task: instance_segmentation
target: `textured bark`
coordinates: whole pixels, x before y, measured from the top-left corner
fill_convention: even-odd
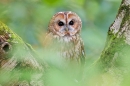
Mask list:
[[[110,27],[108,33],[104,50],[102,52],[100,58],[84,73],[86,73],[85,80],[86,81],[88,86],[128,86],[129,80],[130,78],[125,76],[129,76],[130,72],[130,66],[129,68],[130,62],[129,63],[130,59],[130,0],[122,0],[118,13],[115,20]],[[125,84],[122,84],[123,83]]]
[[[128,73],[129,73],[130,67],[129,68],[130,62],[129,63],[130,57],[130,0],[122,0],[118,13],[115,20],[112,24],[109,29],[107,38],[105,47],[101,54],[100,58],[95,63],[94,65],[98,65],[99,68],[101,68],[100,73],[102,73],[104,74],[101,74],[100,79],[102,80],[100,85],[95,84],[97,85],[95,86],[120,86],[122,82],[124,79],[124,75]],[[128,86],[128,84],[124,85],[122,86]],[[109,76],[109,80],[108,78]]]
[[[17,35],[9,29],[6,25],[1,22],[0,23],[0,78],[2,79],[3,76],[3,81],[1,79],[0,84],[0,86],[31,86],[43,86],[43,82],[40,79],[42,75],[41,73],[43,72],[43,68],[41,64],[37,62],[36,57],[34,53],[35,53],[31,47],[31,46],[23,42],[23,40]],[[6,80],[5,78],[4,77],[6,77]],[[5,81],[4,80],[5,79]]]
[[[110,27],[108,33],[107,42],[106,40],[106,45],[101,55],[99,60],[97,61],[102,64],[104,64],[101,66],[104,66],[102,67],[106,69],[104,70],[107,70],[113,66],[119,66],[119,61],[122,61],[125,57],[128,58],[129,58],[130,46],[130,0],[122,0],[122,2],[118,13],[116,18],[114,22]]]

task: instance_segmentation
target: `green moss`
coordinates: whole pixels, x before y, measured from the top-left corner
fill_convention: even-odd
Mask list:
[[[129,8],[130,6],[121,5],[120,10],[119,8],[118,16],[123,10],[125,13],[125,15],[121,23],[121,25],[119,30],[115,35],[112,30],[111,32],[109,29],[108,34],[108,35],[105,47],[100,57],[97,62],[101,65],[102,68],[106,70],[107,68],[107,71],[110,67],[115,66],[119,66],[122,60],[121,59],[125,56],[123,55],[127,56],[130,54],[126,53],[126,49],[128,51],[130,50],[130,46],[125,43],[126,38],[125,37],[123,34],[125,33],[121,31],[123,30],[120,28],[123,28],[125,23],[127,22],[125,21],[129,21],[130,17],[129,12],[130,14],[130,10]],[[115,60],[115,54],[118,54],[118,57],[117,55],[118,58],[117,57],[115,61],[114,58]],[[121,33],[120,37],[119,34],[119,33]],[[113,29],[114,31],[114,28]]]
[[[116,53],[120,53],[125,44],[125,40],[124,42],[125,38],[121,37],[117,37],[118,33],[114,34],[112,32],[114,31],[109,31],[108,34],[106,45],[98,61],[99,63],[103,68],[103,70],[104,68],[106,72],[110,67],[114,66],[118,66],[118,62],[114,61],[115,52]]]
[[[123,6],[122,5],[121,10],[124,10],[125,11],[125,15],[122,21],[121,26],[122,28],[124,24],[124,23],[130,19],[130,11],[129,6]]]
[[[13,43],[24,43],[22,39],[10,29],[4,24],[1,22],[0,23],[0,35],[2,35],[6,36],[7,35],[9,37],[8,42]]]

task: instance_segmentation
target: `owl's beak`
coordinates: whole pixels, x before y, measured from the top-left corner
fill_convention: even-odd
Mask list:
[[[70,36],[69,30],[66,26],[65,31],[65,36]]]
[[[68,31],[68,28],[65,28],[65,31]]]

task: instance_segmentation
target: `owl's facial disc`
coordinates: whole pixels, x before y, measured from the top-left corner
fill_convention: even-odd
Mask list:
[[[79,17],[74,13],[70,12],[60,12],[55,16],[54,21],[54,30],[57,35],[62,36],[68,36],[66,37],[75,35],[80,31],[81,27],[81,21]]]

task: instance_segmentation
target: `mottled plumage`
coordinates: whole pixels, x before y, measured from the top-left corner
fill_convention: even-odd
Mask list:
[[[64,58],[69,61],[75,61],[81,63],[79,62],[84,62],[85,60],[85,54],[83,42],[80,36],[80,32],[82,25],[81,19],[79,17],[76,13],[69,11],[65,12],[59,12],[54,15],[51,20],[48,26],[48,33],[46,35],[44,42],[44,46],[56,52],[58,52],[61,58]]]

